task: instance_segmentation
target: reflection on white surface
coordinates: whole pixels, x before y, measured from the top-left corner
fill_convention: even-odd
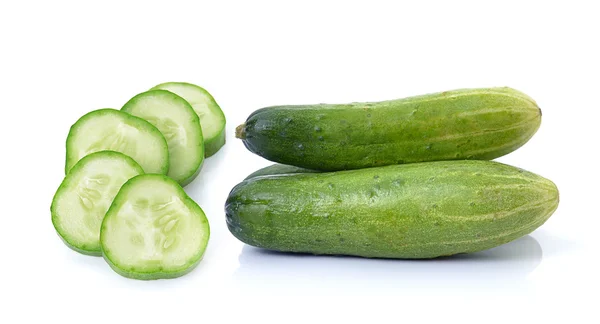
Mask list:
[[[480,290],[502,291],[506,289],[528,289],[527,277],[542,261],[542,248],[533,236],[526,236],[515,241],[486,251],[428,260],[407,260],[373,259],[339,256],[317,256],[305,254],[282,253],[244,246],[239,257],[239,266],[234,275],[235,284],[243,292],[263,294],[339,294],[359,290],[366,293],[387,294],[402,289],[417,293],[429,293],[435,290],[436,294],[455,293],[455,289],[468,289],[476,292]]]

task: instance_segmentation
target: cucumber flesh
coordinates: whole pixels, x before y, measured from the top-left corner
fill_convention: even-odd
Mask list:
[[[123,106],[122,111],[146,120],[159,129],[167,141],[169,153],[169,169],[167,175],[175,180],[182,186],[192,181],[198,174],[204,159],[204,148],[203,135],[198,116],[186,100],[171,92],[163,90],[152,90],[136,95]]]
[[[192,107],[199,117],[204,137],[205,153],[206,158],[216,153],[225,143],[225,131],[226,119],[223,112],[210,93],[201,87],[193,84],[182,82],[169,82],[156,85],[151,90],[157,89],[168,90],[184,98]]]
[[[144,120],[121,111],[113,109],[99,109],[82,116],[71,128],[66,143],[66,155],[65,174],[82,158],[91,153],[106,150],[110,150],[120,152],[131,157],[143,168],[144,172],[166,174],[169,168],[169,155],[166,140],[156,127]]]
[[[99,151],[86,156],[79,161],[66,176],[59,187],[52,201],[51,210],[52,222],[57,232],[67,246],[81,253],[91,255],[101,255],[99,239],[100,235],[100,226],[106,212],[121,186],[129,179],[137,175],[143,174],[143,168],[131,158],[121,153],[112,151]]]
[[[315,170],[302,168],[294,166],[281,164],[272,164],[272,165],[265,167],[254,172],[247,176],[244,180],[246,180],[257,177],[262,176],[279,175],[286,174],[309,173],[316,173],[321,172]]]
[[[191,271],[200,261],[206,248],[210,234],[208,221],[203,211],[183,190],[175,181],[165,175],[147,174],[134,177],[121,187],[103,221],[100,238],[103,255],[109,264],[117,273],[130,278],[147,280],[179,277]]]

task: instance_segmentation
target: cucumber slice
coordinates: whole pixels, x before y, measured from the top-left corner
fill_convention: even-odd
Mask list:
[[[210,93],[201,87],[193,84],[182,82],[168,82],[157,85],[151,89],[161,89],[170,91],[180,96],[190,103],[194,110],[199,116],[204,138],[205,153],[205,157],[213,156],[225,143],[225,129],[226,119],[223,112]]]
[[[203,211],[184,191],[175,181],[165,175],[147,174],[134,177],[124,184],[115,198],[102,223],[100,240],[104,258],[116,272],[126,277],[146,280],[179,277],[191,271],[200,261],[206,248],[210,234],[209,223]]]
[[[169,152],[169,169],[167,175],[183,186],[192,181],[199,173],[204,157],[204,148],[203,135],[198,116],[186,100],[171,92],[163,90],[152,90],[137,95],[131,99],[123,106],[122,111],[146,120],[159,129],[167,141]]]
[[[66,157],[65,174],[81,159],[88,154],[99,151],[108,150],[120,152],[131,157],[148,173],[155,173],[166,174],[169,168],[167,141],[156,127],[144,120],[121,111],[113,109],[99,109],[82,116],[71,128],[66,143]]]
[[[143,174],[143,168],[131,158],[121,153],[112,151],[100,151],[88,155],[78,161],[64,179],[56,192],[51,205],[51,216],[54,227],[67,246],[81,253],[91,255],[102,255],[99,241],[101,224],[105,214],[114,198],[121,187],[127,180],[137,175]]]

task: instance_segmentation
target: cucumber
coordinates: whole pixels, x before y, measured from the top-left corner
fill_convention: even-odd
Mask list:
[[[99,239],[100,235],[100,227],[105,214],[118,191],[125,182],[133,177],[144,173],[142,167],[131,158],[121,153],[112,151],[99,151],[88,155],[78,161],[64,179],[55,194],[51,206],[51,216],[52,222],[58,234],[67,246],[81,253],[91,255],[101,255]]]
[[[76,123],[71,126],[66,143],[66,155],[65,174],[82,158],[91,153],[106,150],[110,150],[120,152],[133,158],[143,169],[147,173],[153,173],[166,174],[169,168],[169,155],[166,140],[156,127],[144,120],[121,111],[113,109],[100,109],[88,113],[80,118]]]
[[[159,129],[167,141],[169,153],[169,169],[167,175],[183,186],[189,183],[199,174],[204,158],[204,148],[203,135],[198,116],[186,100],[171,92],[163,90],[151,90],[135,96],[126,103],[121,110],[130,114],[146,120]]]
[[[193,84],[182,82],[166,82],[158,85],[152,88],[166,90],[170,91],[180,96],[189,102],[192,107],[199,117],[204,137],[205,157],[209,157],[215,154],[225,143],[225,130],[226,120],[225,115],[210,93],[201,87]]]
[[[273,175],[287,174],[306,173],[315,173],[320,171],[301,168],[293,166],[288,165],[276,164],[272,164],[272,165],[262,168],[254,172],[247,176],[244,180],[247,180],[256,177],[260,176]]]
[[[123,276],[136,279],[148,280],[179,277],[191,271],[200,261],[206,248],[210,234],[209,223],[202,209],[187,195],[179,184],[167,176],[155,174],[147,174],[134,177],[125,183],[118,192],[102,223],[100,240],[103,256],[112,269]]]
[[[331,171],[408,163],[444,160],[460,160],[467,159],[490,160],[512,152],[527,142],[539,128],[541,121],[541,112],[534,100],[522,93],[509,88],[485,88],[456,90],[396,100],[370,103],[326,104],[295,106],[277,106],[260,109],[252,113],[244,123],[236,128],[236,137],[241,138],[250,151],[272,161],[315,170]]]
[[[560,194],[553,182],[530,172],[500,163],[488,161],[462,160],[406,164],[347,171],[258,177],[244,181],[232,189],[225,206],[227,224],[231,233],[241,241],[254,246],[280,251],[320,254],[339,254],[365,257],[419,259],[480,251],[506,243],[528,234],[543,224],[557,208]]]

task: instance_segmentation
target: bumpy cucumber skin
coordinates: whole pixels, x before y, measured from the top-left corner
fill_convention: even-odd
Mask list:
[[[254,172],[247,176],[244,180],[246,180],[257,177],[262,176],[277,175],[286,174],[309,173],[316,173],[320,171],[308,169],[287,165],[279,164],[272,164],[272,165],[265,167]]]
[[[203,257],[210,238],[210,226],[208,220],[200,206],[192,199],[187,194],[179,184],[174,180],[165,175],[155,174],[144,174],[130,179],[123,185],[111,205],[103,221],[100,238],[102,255],[104,259],[113,270],[120,275],[127,278],[142,280],[147,280],[170,279],[180,277],[189,273],[195,269],[201,261]],[[104,242],[103,236],[106,220],[122,201],[127,199],[127,191],[135,185],[135,182],[140,181],[142,177],[147,178],[153,177],[162,181],[167,182],[177,188],[179,196],[190,209],[200,210],[203,217],[203,222],[205,226],[206,233],[205,238],[204,247],[190,262],[178,269],[171,271],[160,271],[144,272],[127,270],[122,268],[111,259],[109,253],[105,250],[103,242]]]
[[[71,157],[69,153],[71,149],[71,140],[78,130],[79,126],[87,119],[92,118],[97,115],[104,114],[119,114],[123,118],[127,118],[130,122],[138,127],[144,128],[155,134],[162,139],[164,150],[168,152],[168,148],[166,140],[160,131],[153,125],[142,119],[112,108],[104,108],[89,112],[81,117],[71,126],[66,142],[66,153],[65,174],[68,174],[70,169],[78,161],[75,161],[75,157]],[[169,167],[168,154],[167,152],[167,158],[162,165],[158,173],[163,174],[167,174]]]
[[[52,223],[58,235],[67,247],[71,248],[73,250],[82,254],[94,256],[102,256],[102,253],[100,249],[91,249],[85,246],[78,246],[70,242],[67,234],[63,232],[59,222],[58,221],[58,216],[55,203],[58,196],[67,188],[70,183],[70,177],[67,175],[62,181],[53,198],[50,210]],[[111,151],[99,151],[85,156],[74,165],[70,172],[75,173],[80,169],[84,167],[87,162],[99,156],[112,156],[119,157],[127,161],[127,163],[139,172],[139,174],[144,174],[142,167],[134,160],[130,157],[119,152]]]
[[[192,123],[198,123],[198,134],[196,134],[200,140],[198,147],[197,167],[188,174],[179,179],[175,179],[181,186],[185,186],[194,180],[199,174],[202,168],[205,156],[204,153],[205,149],[203,136],[198,115],[195,112],[188,102],[176,94],[166,90],[157,89],[144,92],[137,95],[132,98],[123,106],[121,110],[127,113],[134,115],[131,110],[133,105],[144,96],[150,95],[163,96],[172,96],[171,100],[181,100],[180,103],[185,105],[189,108],[192,118]],[[166,173],[170,176],[170,170]],[[139,116],[135,116],[139,118],[143,118]],[[155,124],[154,126],[158,128]]]
[[[485,88],[481,89],[463,89],[402,99],[372,103],[360,103],[329,105],[277,106],[260,109],[251,114],[245,123],[237,128],[236,134],[250,151],[272,161],[315,170],[332,171],[417,162],[472,159],[481,160],[490,160],[507,154],[522,146],[535,134],[541,123],[541,111],[532,99],[519,91],[508,88]]]
[[[378,258],[420,259],[481,251],[512,241],[531,232],[543,224],[557,208],[560,194],[554,183],[542,177],[524,170],[496,162],[463,160],[407,164],[337,172],[258,177],[239,183],[230,193],[225,206],[227,224],[231,233],[241,241],[251,245],[272,250],[318,254],[336,254]]]
[[[166,82],[158,85],[150,89],[151,90],[160,89],[170,91],[168,88],[172,85],[181,85],[189,87],[193,87],[197,89],[204,94],[209,97],[214,105],[219,108],[219,112],[224,122],[222,128],[218,134],[214,137],[210,138],[204,136],[204,153],[206,158],[207,158],[215,154],[225,145],[226,141],[226,118],[222,110],[212,95],[208,91],[201,87],[197,85],[185,82]]]

